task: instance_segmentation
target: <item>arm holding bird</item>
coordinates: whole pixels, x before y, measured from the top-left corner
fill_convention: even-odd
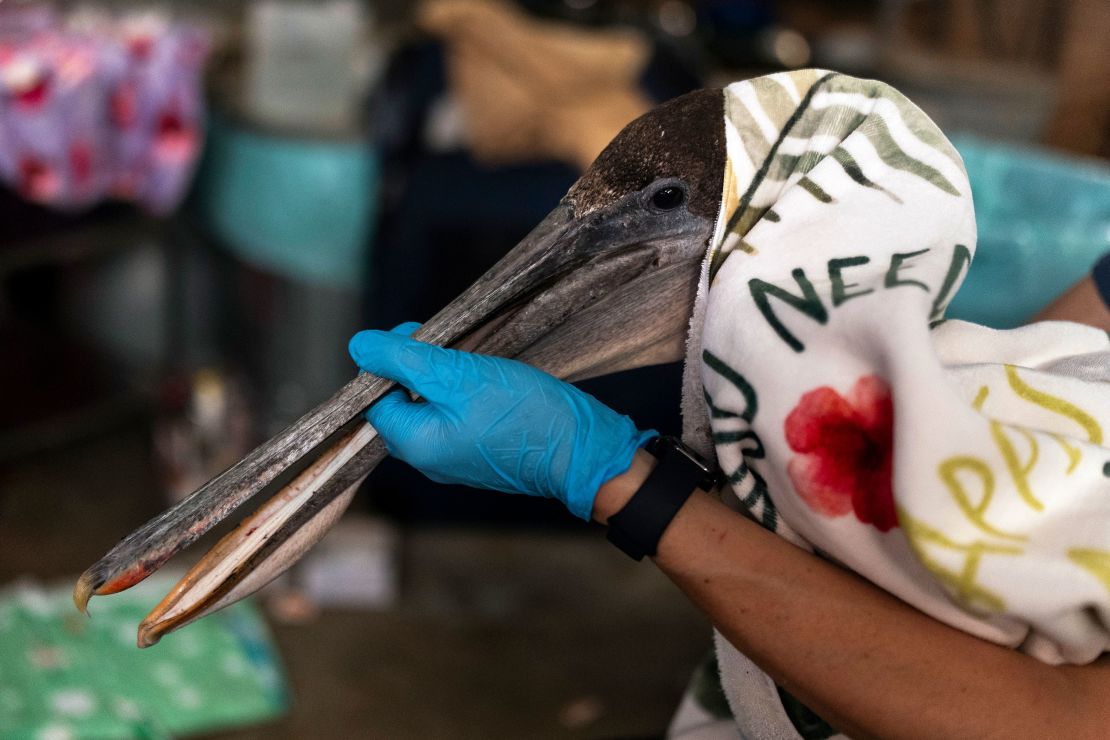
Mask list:
[[[1110,696],[1110,663],[1104,658],[1086,666],[1050,666],[1022,653],[981,640],[929,617],[858,576],[790,544],[701,491],[696,491],[663,535],[656,562],[726,638],[782,686],[835,727],[854,738],[1062,737],[1093,738],[1104,737]],[[606,483],[598,494],[594,517],[602,523],[621,508],[650,470],[652,458],[641,452],[627,473]]]
[[[858,576],[788,542],[700,490],[687,501],[660,539],[656,562],[732,645],[751,658],[780,685],[851,737],[1102,737],[1108,714],[1110,663],[1104,659],[1085,666],[1052,666],[1008,648],[982,640],[932,618]],[[637,431],[630,421],[570,385],[518,362],[433,347],[407,338],[416,325],[403,325],[392,332],[362,332],[351,341],[351,353],[362,369],[396,380],[426,400],[414,401],[398,390],[367,413],[392,453],[438,480],[559,499],[580,517],[587,511],[602,524],[624,507],[651,472],[655,459],[638,447],[654,434]]]

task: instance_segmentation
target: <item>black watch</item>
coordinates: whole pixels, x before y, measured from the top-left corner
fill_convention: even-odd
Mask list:
[[[659,461],[641,486],[623,508],[608,519],[608,540],[635,560],[656,554],[658,543],[667,527],[695,489],[711,491],[722,483],[722,475],[695,452],[675,437],[659,436],[649,441],[645,449]]]

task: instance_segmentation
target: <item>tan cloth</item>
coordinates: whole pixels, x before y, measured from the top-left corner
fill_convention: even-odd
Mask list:
[[[585,30],[562,24],[532,19],[509,4],[493,0],[429,0],[422,5],[417,21],[423,29],[444,40],[450,85],[464,112],[469,147],[477,159],[492,164],[556,159],[585,169],[624,125],[650,108],[651,104],[636,86],[651,51],[647,40],[633,31]]]

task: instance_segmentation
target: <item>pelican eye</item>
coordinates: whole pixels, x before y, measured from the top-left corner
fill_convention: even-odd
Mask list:
[[[686,195],[684,189],[677,186],[670,185],[661,188],[653,193],[651,197],[652,204],[659,210],[672,210],[680,206],[684,203]]]

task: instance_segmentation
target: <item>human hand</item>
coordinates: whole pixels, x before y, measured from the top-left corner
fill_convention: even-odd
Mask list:
[[[389,452],[435,481],[560,499],[574,515],[589,521],[597,492],[603,483],[628,470],[637,448],[656,434],[652,431],[640,432],[631,421],[570,384],[520,362],[437,347],[408,338],[418,324],[404,324],[391,331],[361,331],[351,339],[348,351],[362,370],[396,381],[422,398],[414,402],[401,389],[387,395],[367,411],[367,420],[381,433]]]

